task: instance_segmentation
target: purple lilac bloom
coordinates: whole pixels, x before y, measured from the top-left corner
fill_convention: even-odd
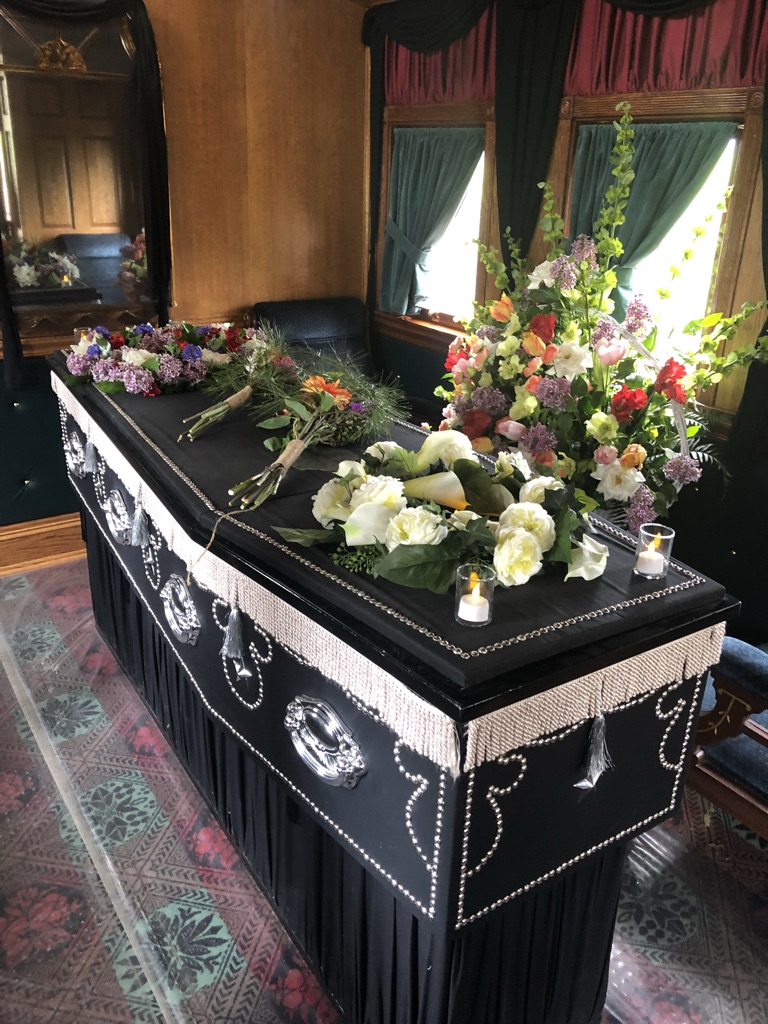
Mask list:
[[[190,343],[190,344],[185,345],[180,354],[181,359],[186,362],[190,362],[201,359],[202,353],[202,349],[198,346]]]
[[[201,358],[193,361],[184,362],[181,379],[185,383],[192,385],[196,384],[202,380],[206,375],[207,371],[206,367]]]
[[[154,389],[155,384],[153,376],[151,372],[142,368],[129,364],[123,364],[121,368],[121,379],[127,392],[134,394],[144,394],[151,393]]]
[[[571,396],[571,386],[570,381],[563,377],[544,377],[536,389],[536,397],[542,406],[562,411],[566,409],[568,401]]]
[[[527,429],[520,441],[520,446],[524,447],[534,455],[542,454],[555,448],[557,441],[557,435],[543,424],[539,423]]]
[[[86,377],[90,375],[93,364],[93,359],[87,355],[81,355],[73,352],[67,355],[66,363],[68,370],[72,375]]]
[[[647,334],[651,324],[651,311],[641,295],[636,295],[628,302],[624,324],[625,328],[639,338],[643,337]]]
[[[698,481],[701,475],[702,470],[696,461],[689,456],[679,454],[672,457],[664,466],[663,471],[664,477],[679,486]]]
[[[347,408],[351,411],[357,413],[365,413],[367,410],[364,402],[350,402]]]
[[[509,405],[509,399],[497,388],[490,386],[478,387],[474,392],[471,399],[471,407],[475,409],[483,411],[495,418],[505,415]]]
[[[183,363],[176,356],[166,353],[162,353],[158,359],[158,368],[156,373],[158,381],[161,385],[173,384],[179,381],[183,370]]]
[[[618,336],[618,326],[615,321],[606,317],[600,317],[592,333],[592,340],[595,345],[599,342],[612,342],[616,340]]]
[[[476,330],[475,334],[478,339],[492,343],[495,343],[500,341],[502,337],[502,331],[497,327],[493,325],[482,325]]]
[[[641,526],[654,520],[655,514],[653,503],[653,494],[647,486],[641,485],[635,492],[626,511],[627,526],[631,533],[638,534]]]
[[[467,409],[471,407],[471,403],[467,398],[462,395],[457,395],[453,400],[453,409],[455,416],[462,418]]]
[[[558,286],[563,290],[569,290],[575,287],[577,279],[577,265],[570,260],[568,256],[562,255],[556,258],[552,263],[550,270],[550,274],[553,278]]]
[[[597,246],[594,239],[586,235],[580,235],[574,241],[571,247],[571,257],[576,263],[586,262],[590,270],[597,271],[598,267],[597,260]]]
[[[92,378],[96,382],[110,382],[122,380],[122,364],[110,359],[103,359],[94,363],[91,369]]]

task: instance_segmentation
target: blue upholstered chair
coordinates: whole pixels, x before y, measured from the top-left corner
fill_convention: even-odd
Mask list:
[[[720,663],[710,673],[696,735],[697,748],[687,783],[702,795],[731,814],[768,841],[768,652],[733,637],[725,637]]]

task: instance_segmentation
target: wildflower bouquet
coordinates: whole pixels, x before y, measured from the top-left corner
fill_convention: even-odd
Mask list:
[[[264,444],[271,451],[280,451],[278,458],[263,471],[233,486],[228,492],[232,497],[231,505],[256,508],[276,492],[284,476],[306,448],[319,444],[345,446],[367,437],[380,436],[387,431],[393,419],[402,416],[402,392],[392,383],[371,380],[351,359],[321,356],[308,351],[290,381],[290,388],[279,392],[281,378],[274,373],[262,379],[268,385],[258,397],[257,411],[264,408],[265,401],[279,404],[280,413],[256,423],[260,428],[287,431],[281,436],[268,437]]]
[[[484,468],[465,433],[449,430],[428,435],[418,451],[409,451],[388,440],[368,446],[359,461],[344,461],[313,498],[313,515],[321,525],[320,529],[275,528],[286,541],[307,546],[321,544],[334,546],[333,560],[351,571],[362,572],[407,586],[445,594],[454,584],[456,570],[460,564],[492,565],[501,586],[522,586],[548,562],[564,564],[567,578],[595,579],[605,571],[608,549],[593,537],[586,517],[580,510],[573,486],[555,477],[534,476],[526,460],[517,452],[502,452],[491,470]]]
[[[122,332],[112,332],[102,325],[81,333],[80,340],[71,346],[66,359],[70,384],[93,381],[100,390],[111,393],[122,392],[152,396],[183,390],[196,386],[205,378],[210,366],[229,359],[232,353],[249,344],[255,332],[250,329],[240,330],[224,324],[197,326],[184,322],[172,323],[161,328],[145,323],[128,327]]]
[[[688,323],[683,332],[699,340],[697,351],[659,361],[654,354],[657,330],[641,297],[630,300],[623,323],[615,321],[610,294],[618,282],[613,268],[623,249],[615,231],[622,223],[632,180],[633,134],[628,104],[622,104],[612,159],[615,182],[608,190],[592,237],[580,236],[566,252],[562,225],[550,187],[544,184],[542,230],[551,248],[547,260],[531,271],[512,242],[509,270],[495,248],[480,246],[480,257],[502,294],[488,305],[476,304],[475,317],[464,325],[467,333],[451,342],[446,363],[448,385],[438,387],[435,394],[448,400],[440,429],[462,430],[478,451],[501,452],[517,448],[538,473],[573,483],[584,507],[619,511],[631,530],[667,512],[683,486],[700,478],[699,454],[688,442],[697,435],[696,396],[738,366],[768,359],[768,338],[724,356],[717,353],[745,319],[766,303],[746,303],[735,317],[716,313]]]
[[[23,239],[12,243],[3,238],[2,242],[7,276],[10,284],[18,288],[40,287],[46,289],[67,287],[80,278],[80,274],[75,256],[68,253],[58,253]]]

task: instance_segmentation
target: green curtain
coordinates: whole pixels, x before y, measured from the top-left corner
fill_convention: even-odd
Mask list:
[[[431,247],[443,234],[458,208],[484,147],[484,129],[480,127],[447,127],[443,128],[395,128],[390,185],[390,199],[382,266],[381,310],[400,315],[416,312],[424,296],[422,284],[428,271],[428,258]]]
[[[635,124],[635,153],[632,164],[635,175],[625,213],[626,223],[619,228],[617,234],[625,248],[617,267],[618,287],[613,295],[616,306],[614,316],[621,321],[632,293],[632,273],[635,267],[655,249],[701,188],[737,129],[733,122],[685,122],[687,123]],[[575,159],[571,208],[571,237],[592,233],[608,186],[612,183],[610,157],[615,140],[615,130],[612,124],[584,125],[579,132]]]

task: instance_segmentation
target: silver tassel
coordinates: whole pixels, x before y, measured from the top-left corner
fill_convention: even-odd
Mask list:
[[[587,790],[592,790],[603,772],[613,767],[606,743],[606,722],[602,711],[593,721],[590,733],[588,751],[584,769],[584,777],[578,782],[574,784],[575,788]]]
[[[132,521],[130,543],[134,546],[144,547],[149,541],[147,516],[141,504],[137,504]]]
[[[225,657],[242,661],[243,657],[242,638],[242,628],[240,612],[238,608],[233,607],[229,615],[223,646],[220,653]]]
[[[92,473],[97,469],[96,451],[95,446],[91,440],[87,441],[85,449],[84,468],[85,472]]]

